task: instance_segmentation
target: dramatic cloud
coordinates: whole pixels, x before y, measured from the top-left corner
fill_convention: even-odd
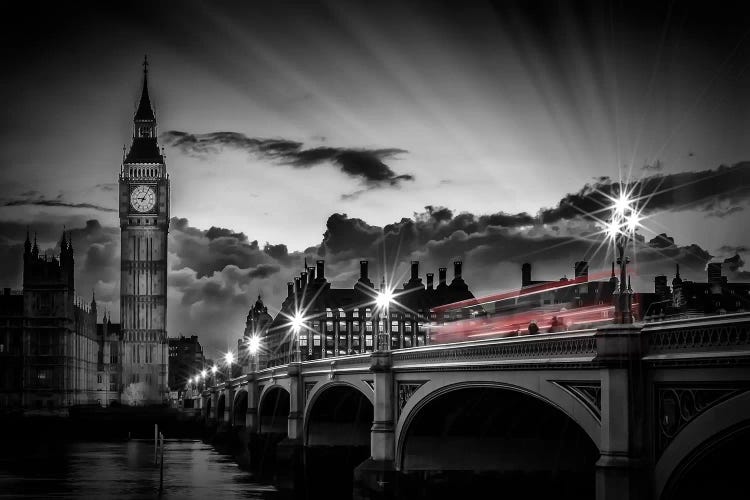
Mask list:
[[[596,187],[590,186],[568,196],[554,209],[541,210],[538,214],[500,212],[492,214],[457,213],[443,206],[427,206],[423,211],[382,226],[336,212],[327,219],[321,241],[302,252],[291,252],[285,243],[260,243],[242,232],[218,226],[203,229],[192,226],[186,218],[174,218],[170,220],[168,270],[168,315],[169,335],[198,334],[210,357],[234,345],[243,330],[247,311],[260,294],[272,314],[286,296],[286,283],[301,273],[305,258],[311,266],[316,259],[325,259],[326,278],[338,287],[350,287],[357,280],[360,259],[370,260],[370,279],[377,284],[383,278],[397,286],[408,279],[409,261],[419,260],[422,280],[429,271],[437,275],[439,266],[449,268],[448,281],[453,278],[452,261],[463,260],[463,276],[473,293],[479,296],[520,287],[520,266],[527,261],[533,265],[533,279],[553,280],[572,275],[575,261],[588,260],[592,271],[608,270],[613,258],[593,221],[567,209],[566,202],[592,203],[583,195],[612,185],[608,179],[597,179]],[[102,308],[111,310],[116,320],[119,295],[119,228],[102,226],[97,220],[70,219],[66,221],[46,221],[32,225],[47,252],[56,254],[63,222],[70,230],[76,251],[76,291],[88,299],[93,289]],[[704,280],[707,262],[723,262],[724,274],[732,281],[748,281],[750,275],[743,267],[749,245],[722,246],[715,249],[716,255],[690,242],[679,242],[666,232],[648,239],[638,236],[631,269],[635,290],[652,291],[654,275],[674,276],[675,264],[679,264],[683,279]],[[0,268],[5,286],[19,287],[25,225],[0,221]],[[691,175],[695,192],[680,199],[708,212],[727,205],[700,198],[709,191],[730,194],[740,202],[743,185],[732,191],[722,179],[728,169],[736,175],[745,167],[735,166]],[[663,209],[678,209],[681,205],[662,196],[653,203]],[[662,177],[661,187],[677,183],[669,176]],[[714,180],[718,186],[707,186],[705,178]],[[552,217],[554,224],[544,223]]]
[[[642,203],[646,212],[686,210],[690,209],[705,212],[710,215],[723,216],[742,210],[738,204],[747,202],[750,198],[750,162],[743,162],[730,166],[721,166],[716,169],[665,175],[653,175],[628,184],[627,189],[643,197]],[[595,183],[586,185],[576,193],[565,196],[555,208],[541,210],[539,214],[543,222],[554,222],[564,219],[570,219],[585,213],[601,213],[603,208],[611,205],[607,195],[616,197],[619,192],[619,182],[602,177]]]
[[[84,208],[104,212],[117,212],[116,209],[105,207],[90,203],[78,203],[66,201],[59,196],[54,199],[49,199],[45,198],[34,191],[30,191],[22,194],[22,196],[27,195],[32,195],[25,198],[20,198],[9,200],[3,200],[0,204],[7,207],[20,206],[32,206],[55,207]]]
[[[253,138],[237,132],[217,132],[202,134],[192,134],[180,131],[168,131],[162,135],[162,140],[168,145],[175,147],[185,154],[203,157],[219,153],[225,147],[239,150],[286,165],[298,168],[309,168],[326,163],[331,163],[350,176],[361,180],[371,187],[378,187],[387,185],[395,186],[404,181],[413,180],[413,176],[408,174],[397,174],[383,162],[407,151],[395,148],[371,149],[361,149],[326,147],[304,148],[301,142],[282,139]]]

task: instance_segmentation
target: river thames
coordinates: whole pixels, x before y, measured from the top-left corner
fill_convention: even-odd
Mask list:
[[[17,442],[5,443],[0,450],[0,498],[118,498],[125,499],[159,498],[160,468],[154,464],[154,443],[146,440],[131,440],[126,442],[88,442],[46,443],[34,442],[21,445]],[[210,498],[233,499],[275,499],[279,496],[274,487],[254,482],[251,474],[241,469],[230,455],[222,454],[203,441],[166,441],[164,459],[164,483],[161,498],[200,499]]]

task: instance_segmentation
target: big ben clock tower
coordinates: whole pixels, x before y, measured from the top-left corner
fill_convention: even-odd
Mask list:
[[[144,69],[142,93],[134,119],[132,144],[123,161],[119,178],[119,211],[121,234],[121,290],[120,297],[122,340],[122,402],[128,404],[161,403],[168,396],[167,379],[168,357],[166,323],[166,302],[167,238],[169,219],[169,181],[164,160],[157,143],[157,126],[148,91],[148,61],[144,59]]]

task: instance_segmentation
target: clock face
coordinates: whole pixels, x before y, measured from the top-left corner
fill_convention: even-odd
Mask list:
[[[130,198],[132,207],[139,212],[148,212],[152,210],[155,205],[156,197],[154,190],[150,186],[140,185],[132,189]]]

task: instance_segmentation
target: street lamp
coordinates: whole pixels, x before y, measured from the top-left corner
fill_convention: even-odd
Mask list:
[[[256,357],[260,350],[260,337],[256,335],[253,335],[249,337],[244,337],[247,344],[248,353],[250,358],[250,370],[254,372],[257,368],[256,363],[257,359]]]
[[[291,328],[294,336],[295,342],[295,354],[297,363],[301,361],[300,333],[304,323],[304,318],[298,310],[294,315],[291,320]]]
[[[232,377],[232,364],[234,361],[234,354],[230,351],[224,355],[225,362],[228,367],[228,378],[231,379]]]
[[[613,200],[611,219],[605,225],[605,232],[616,248],[617,263],[620,269],[620,276],[618,289],[613,292],[615,311],[614,323],[621,324],[629,324],[633,322],[632,309],[632,291],[628,277],[626,287],[627,265],[630,260],[625,254],[625,248],[639,226],[641,218],[638,209],[634,206],[634,202],[624,188],[621,186],[618,198]]]
[[[380,311],[385,311],[385,320],[383,324],[383,331],[378,333],[378,338],[380,346],[380,350],[385,351],[390,350],[389,326],[390,320],[389,311],[389,307],[394,297],[392,289],[386,286],[382,288],[380,292],[377,293],[375,301],[378,311],[378,318],[380,315]],[[379,318],[377,323],[380,323]]]

